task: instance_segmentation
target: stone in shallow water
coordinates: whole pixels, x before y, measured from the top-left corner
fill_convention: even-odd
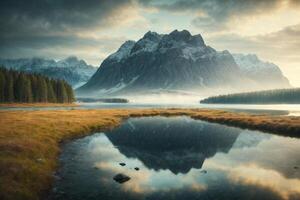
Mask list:
[[[137,167],[133,168],[137,171],[140,169]]]
[[[112,178],[117,182],[120,183],[122,183],[126,182],[130,180],[130,177],[126,175],[120,173],[116,175]]]
[[[123,163],[118,163],[122,166],[125,166],[126,164],[122,162]]]

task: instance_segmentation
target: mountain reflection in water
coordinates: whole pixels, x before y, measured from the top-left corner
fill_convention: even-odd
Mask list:
[[[169,170],[175,174],[182,173],[188,173],[192,168],[199,169],[201,168],[206,158],[212,157],[218,152],[222,152],[227,153],[233,145],[241,130],[239,129],[223,126],[216,126],[216,125],[203,122],[199,123],[191,122],[190,119],[183,120],[180,118],[168,120],[163,123],[160,118],[151,118],[144,120],[139,119],[137,120],[133,119],[124,125],[110,132],[105,134],[114,146],[116,146],[122,154],[129,158],[136,158],[142,162],[147,168],[157,170]]]
[[[300,199],[300,170],[294,167],[300,165],[300,140],[298,139],[276,136],[259,132],[240,129],[191,119],[187,117],[149,117],[129,119],[119,127],[105,133],[94,134],[71,142],[65,145],[60,159],[61,165],[51,198],[56,199],[125,199],[132,200],[145,199],[149,200],[174,199],[186,200],[195,199],[226,200],[231,199],[266,199],[270,200],[285,199]],[[119,173],[130,176],[130,180],[122,184],[115,182],[112,178]],[[118,164],[122,162],[126,163],[125,167]],[[138,172],[133,168],[139,167]]]

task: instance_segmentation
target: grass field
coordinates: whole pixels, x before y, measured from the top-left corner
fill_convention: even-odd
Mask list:
[[[116,127],[125,119],[130,117],[151,116],[161,115],[164,116],[175,116],[186,115],[198,119],[226,124],[239,127],[260,130],[275,133],[281,135],[295,137],[300,137],[300,117],[286,117],[262,115],[252,115],[215,110],[199,109],[134,109],[130,110],[120,109],[113,109],[109,110],[67,110],[45,111],[0,111],[0,199],[39,199],[43,197],[51,187],[53,179],[53,172],[57,169],[58,165],[57,159],[60,151],[60,144],[65,141],[92,133],[96,131],[102,131]]]

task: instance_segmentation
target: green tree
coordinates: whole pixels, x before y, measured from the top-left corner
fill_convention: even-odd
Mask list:
[[[28,103],[32,102],[32,96],[31,83],[29,78],[25,74],[21,74],[18,82],[19,83],[18,87],[20,88],[19,93],[20,102],[28,102]]]
[[[70,103],[74,102],[75,99],[72,87],[68,84],[66,83],[65,82],[65,86],[67,94],[67,102]]]
[[[37,90],[38,102],[47,102],[47,85],[45,80],[46,79],[40,76],[38,77],[37,86]]]
[[[64,82],[60,80],[60,81],[57,82],[57,101],[60,103],[64,103],[68,101],[67,91],[66,90]]]
[[[5,100],[5,78],[4,71],[2,70],[0,70],[0,102],[4,102]]]
[[[19,72],[14,70],[9,70],[0,67],[0,102],[50,102],[54,103],[57,102],[61,103],[72,102],[74,101],[74,94],[72,89],[70,85],[63,80],[58,80],[50,79],[46,77],[36,74],[27,74],[23,72]]]
[[[32,92],[33,100],[34,102],[38,102],[39,101],[38,88],[38,82],[37,75],[31,75],[30,80],[31,78],[31,84]]]
[[[47,88],[47,98],[48,102],[55,103],[57,102],[56,95],[54,91],[53,84],[52,86],[52,81],[48,79],[46,80]]]
[[[6,76],[5,95],[5,101],[8,102],[14,102],[14,78],[13,74],[9,71]]]

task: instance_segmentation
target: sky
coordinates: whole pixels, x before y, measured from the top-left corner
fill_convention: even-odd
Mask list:
[[[164,34],[169,33],[176,29],[181,30],[185,29],[194,34],[201,34],[206,44],[218,50],[228,50],[232,53],[257,54],[260,58],[277,64],[294,87],[300,87],[300,0],[83,0],[28,0],[24,1],[16,0],[0,0],[0,58],[15,58],[38,57],[61,59],[72,55],[84,59],[87,63],[97,66],[110,54],[114,52],[127,40],[138,40],[149,30]]]

